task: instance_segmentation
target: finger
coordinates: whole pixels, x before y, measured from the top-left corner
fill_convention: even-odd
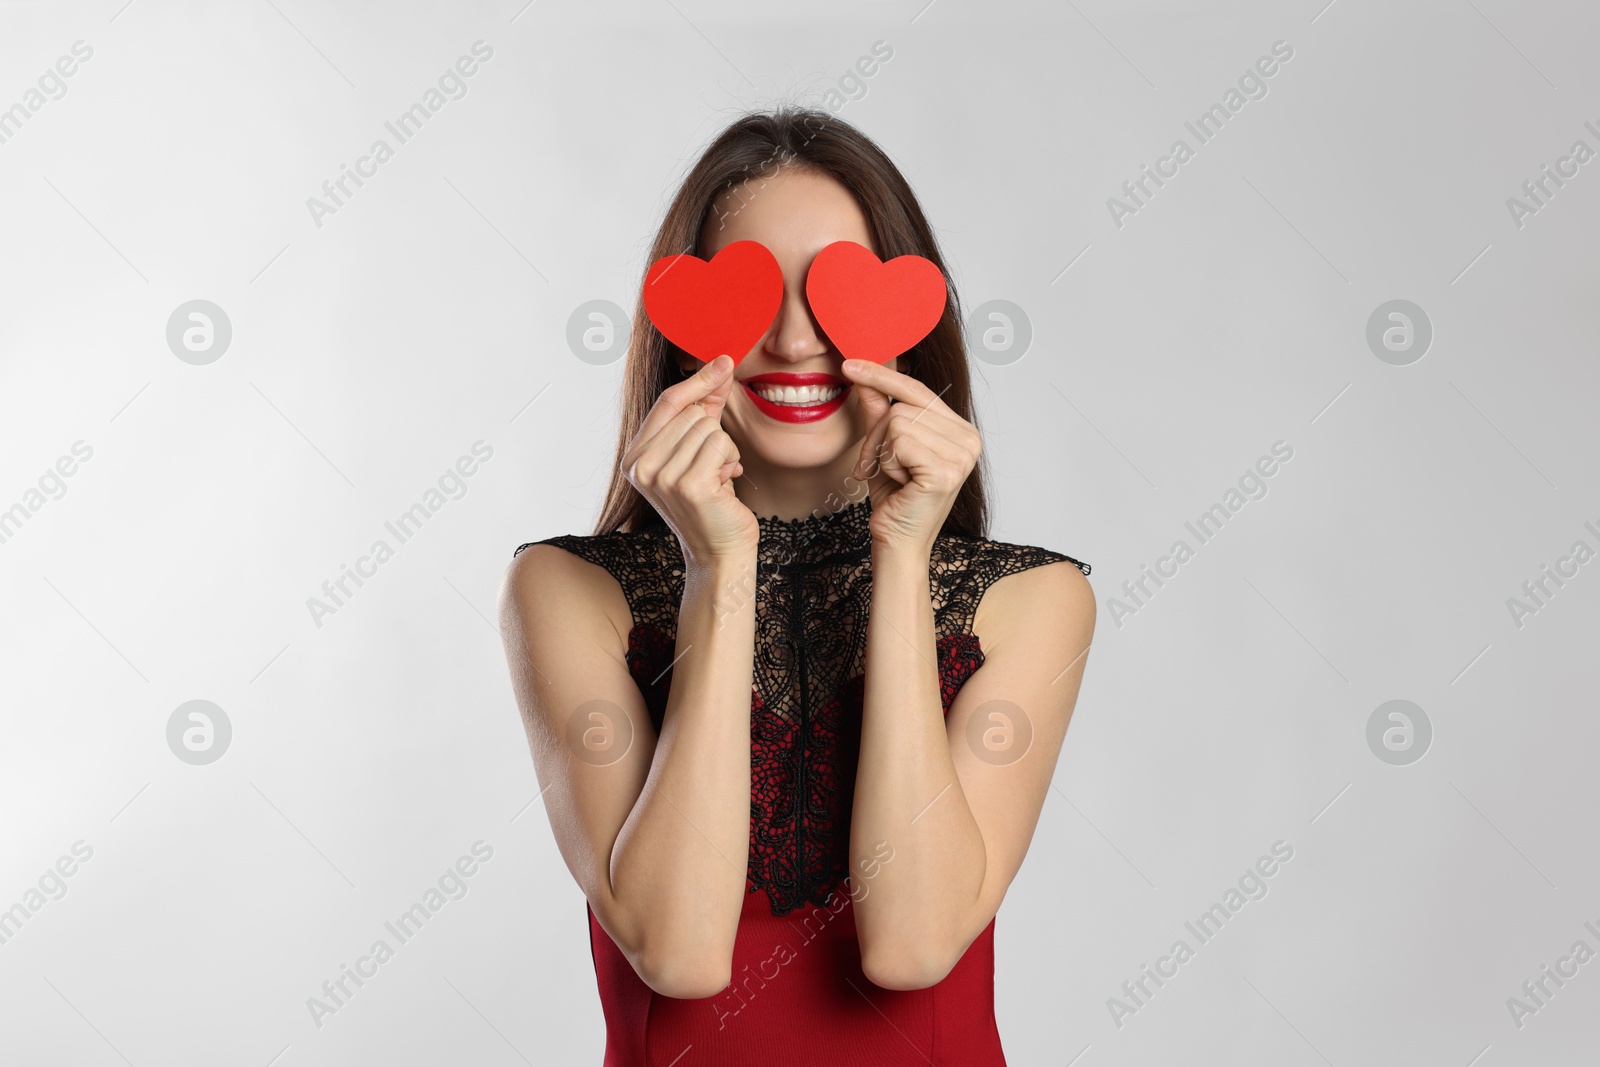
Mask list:
[[[890,410],[892,403],[889,395],[878,389],[858,384],[853,386],[860,398],[859,402],[862,412],[870,424],[877,422]]]
[[[743,469],[738,461],[737,450],[732,441],[724,431],[717,429],[706,437],[694,454],[680,481],[683,485],[692,487],[705,486],[716,488],[730,479],[723,474],[733,469]]]
[[[854,470],[856,474],[872,469],[876,449],[880,446],[887,428],[887,418],[892,408],[888,395],[871,386],[852,386],[858,391],[860,408],[869,428]]]
[[[973,425],[954,413],[931,408],[919,408],[909,404],[896,404],[894,410],[894,415],[907,431],[924,431],[926,440],[933,444],[939,455],[954,460],[974,457],[981,448],[981,439]]]
[[[883,433],[864,472],[868,477],[880,471],[899,484],[903,485],[910,480],[911,472],[905,460],[898,454],[898,435],[890,419],[885,419]]]
[[[624,456],[622,470],[641,489],[659,483],[661,475],[677,455],[681,443],[693,424],[704,417],[703,410],[697,405],[691,405],[676,414],[647,439],[637,436]]]
[[[690,377],[663,390],[648,414],[635,439],[646,442],[674,417],[690,405],[701,401],[712,393],[715,388],[732,375],[733,361],[727,356],[718,356]]]
[[[877,469],[892,480],[901,485],[905,485],[911,480],[912,472],[905,464],[894,447],[888,447],[879,459]]]
[[[860,386],[866,386],[899,400],[925,407],[932,407],[943,403],[937,394],[925,384],[901,372],[892,370],[885,366],[863,360],[849,359],[842,362],[841,369],[846,378]]]
[[[907,478],[914,478],[927,485],[936,485],[947,479],[953,481],[964,479],[975,463],[975,455],[962,440],[949,436],[938,428],[901,414],[891,417],[883,466],[890,475],[903,484]],[[897,405],[896,412],[913,411],[917,409]]]
[[[891,457],[897,451],[900,436],[919,425],[919,421],[927,423],[927,429],[936,435],[949,433],[953,428],[948,426],[939,426],[932,420],[922,419],[932,410],[901,402],[891,407],[883,419],[869,433],[854,473],[857,477],[870,477],[881,467],[890,470],[892,476],[903,482],[899,472],[904,473],[907,465],[902,461],[893,461]],[[947,453],[955,458],[959,453],[957,448],[939,450],[941,455]],[[958,420],[963,425],[967,425],[964,420]]]
[[[728,435],[709,417],[702,416],[688,427],[675,447],[672,456],[662,468],[659,480],[662,485],[670,485],[682,480],[701,453],[709,451],[717,455],[719,463],[736,461],[738,457],[737,451]]]
[[[948,442],[948,447],[942,447],[939,453],[958,460],[965,456],[975,461],[976,451],[981,448],[976,429],[971,423],[941,403],[938,407],[921,407],[913,403],[901,402],[893,405],[888,416],[905,426],[924,426],[931,430],[942,440]],[[869,432],[854,472],[855,476],[870,476],[874,460],[889,447],[883,443],[885,426],[877,425]]]
[[[708,416],[719,423],[732,391],[737,386],[737,378],[730,372],[727,377],[715,387],[699,403]]]
[[[675,414],[647,440],[636,439],[637,443],[629,451],[641,457],[654,457],[643,466],[652,466],[657,470],[664,469],[678,449],[681,441],[696,423],[708,416],[702,404],[697,402],[686,406]],[[703,437],[707,430],[702,427],[698,436]]]
[[[894,408],[911,417],[912,421],[940,428],[941,432],[951,436],[958,436],[965,431],[975,429],[970,422],[944,404],[942,400],[930,406],[924,406],[909,402],[897,402]]]
[[[855,467],[851,473],[857,477],[870,477],[881,467],[882,453],[887,451],[885,440],[890,427],[889,411],[887,408],[882,415],[872,424],[865,438]]]
[[[944,465],[944,460],[924,435],[916,433],[914,428],[900,427],[890,433],[889,440],[891,446],[884,460],[884,470],[901,485],[913,480],[928,483],[934,471]]]
[[[939,428],[922,423],[907,421],[897,443],[902,459],[907,459],[919,475],[925,480],[937,481],[947,477],[952,480],[964,478],[976,463],[976,454],[965,441],[942,432]],[[906,456],[905,441],[914,441],[921,450],[914,455],[923,462],[921,466]]]

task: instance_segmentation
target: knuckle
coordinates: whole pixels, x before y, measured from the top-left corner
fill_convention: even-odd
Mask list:
[[[691,423],[687,428],[683,438],[684,446],[692,452],[699,449],[708,441],[714,438],[716,429],[715,421],[707,418],[700,418]]]

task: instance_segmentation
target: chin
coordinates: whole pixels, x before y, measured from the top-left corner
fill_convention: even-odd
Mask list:
[[[785,435],[781,438],[771,435],[760,435],[741,447],[741,452],[747,451],[757,456],[762,464],[771,468],[802,470],[825,468],[837,462],[850,446],[850,442],[830,435],[826,438],[813,434],[800,435]]]

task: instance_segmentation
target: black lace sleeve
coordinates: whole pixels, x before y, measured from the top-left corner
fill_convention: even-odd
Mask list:
[[[681,602],[685,574],[682,554],[675,539],[654,532],[632,533],[619,531],[597,536],[562,535],[520,545],[514,552],[514,556],[534,544],[551,544],[607,570],[618,583],[629,605],[634,627],[646,627],[670,635],[675,635],[678,610]]]
[[[520,545],[513,556],[534,544],[551,544],[605,569],[619,585],[629,606],[632,622],[627,638],[627,666],[643,697],[649,715],[658,733],[662,727],[669,695],[678,613],[683,593],[685,569],[681,550],[673,536],[655,530],[637,533],[615,532],[599,536],[562,535]]]
[[[989,587],[1006,576],[1040,566],[1063,561],[1072,563],[1086,576],[1091,572],[1090,565],[1066,555],[1046,548],[980,539],[944,538],[931,561],[930,581],[937,631],[940,636],[970,633],[979,603]]]

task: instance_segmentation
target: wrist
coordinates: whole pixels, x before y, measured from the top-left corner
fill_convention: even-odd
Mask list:
[[[684,559],[686,574],[692,578],[720,582],[726,579],[737,579],[742,573],[755,574],[758,553],[753,545],[746,549],[728,549],[695,553],[685,548]]]
[[[686,563],[684,595],[684,618],[688,618],[688,608],[693,603],[695,612],[708,611],[716,631],[720,630],[731,621],[738,619],[749,608],[752,619],[757,583],[757,559],[752,550],[747,558],[740,556],[724,556],[704,557]]]
[[[932,543],[916,540],[874,538],[871,547],[871,558],[875,577],[900,571],[919,575],[925,580],[931,561]]]

